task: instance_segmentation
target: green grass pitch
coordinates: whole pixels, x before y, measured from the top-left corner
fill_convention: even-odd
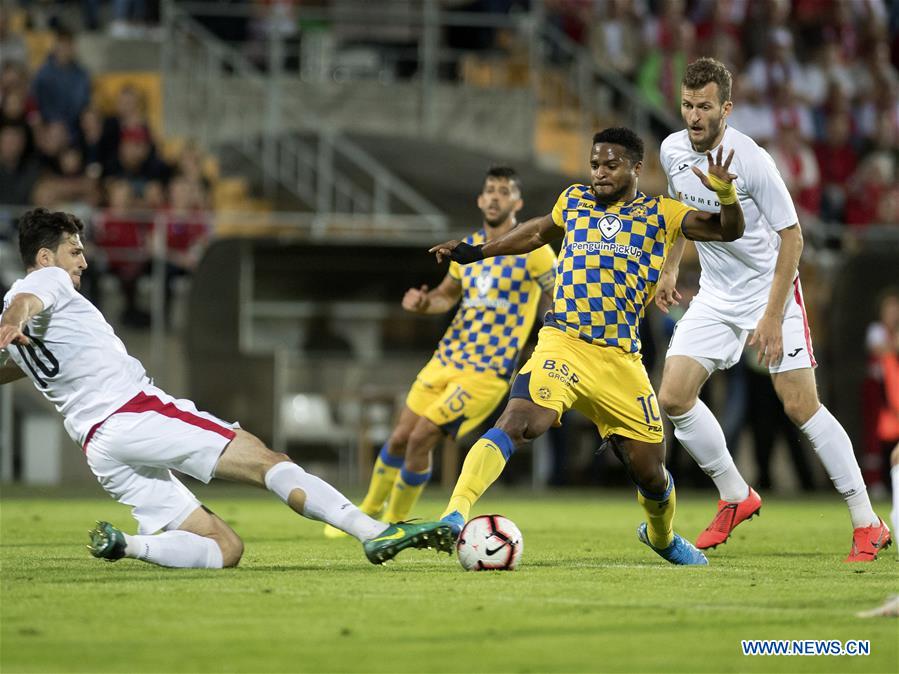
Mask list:
[[[197,493],[244,537],[247,549],[240,568],[222,571],[164,569],[128,559],[112,564],[92,559],[85,550],[86,532],[96,519],[107,519],[133,532],[129,511],[96,490],[73,495],[6,487],[1,502],[0,672],[23,672],[865,672],[897,672],[899,621],[887,618],[860,620],[854,612],[877,605],[899,589],[899,564],[893,548],[871,565],[844,565],[850,542],[849,519],[838,496],[803,502],[767,498],[761,516],[742,526],[729,543],[710,554],[710,568],[679,568],[668,565],[635,539],[642,512],[630,493],[602,491],[551,494],[493,491],[481,503],[478,512],[501,512],[517,522],[525,536],[525,551],[520,569],[511,573],[465,573],[453,558],[409,550],[385,567],[370,566],[354,540],[328,541],[321,536],[321,525],[298,518],[272,496],[247,489],[203,488]],[[869,639],[870,656],[746,657],[740,652],[740,639]],[[711,492],[679,494],[677,529],[692,539],[714,512]],[[418,511],[439,513],[443,495],[432,493]],[[880,502],[877,510],[885,517],[889,506]]]

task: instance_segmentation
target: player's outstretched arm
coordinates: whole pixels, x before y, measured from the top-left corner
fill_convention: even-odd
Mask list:
[[[500,238],[482,245],[474,246],[458,240],[449,241],[433,247],[428,251],[435,254],[439,263],[446,257],[461,264],[468,264],[488,257],[523,254],[528,253],[563,236],[565,231],[554,223],[550,214],[531,219],[517,226]]]
[[[5,349],[11,344],[29,345],[30,340],[24,333],[24,327],[28,320],[43,310],[43,302],[35,295],[28,293],[20,293],[14,297],[0,319],[0,349]]]
[[[411,288],[406,291],[401,304],[405,310],[413,313],[428,314],[435,314],[446,313],[458,302],[462,294],[462,287],[460,282],[448,274],[437,288],[430,290],[427,285],[423,285],[419,288]]]
[[[696,167],[692,169],[707,189],[716,193],[721,206],[720,213],[710,213],[702,211],[691,211],[684,219],[682,230],[685,237],[695,241],[734,241],[742,237],[745,227],[744,216],[738,200],[733,182],[737,176],[728,171],[735,151],[730,151],[726,159],[722,162],[723,149],[719,147],[717,157],[713,158],[711,152],[706,153],[708,164],[708,174],[705,174]]]

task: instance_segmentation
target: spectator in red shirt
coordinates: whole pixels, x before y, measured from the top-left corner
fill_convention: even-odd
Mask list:
[[[846,113],[834,113],[827,121],[825,141],[816,144],[815,151],[823,188],[821,208],[822,217],[826,220],[836,222],[843,222],[847,193],[847,186],[858,165],[858,155],[851,142],[851,119]]]
[[[147,327],[150,322],[149,314],[138,307],[137,292],[139,278],[147,272],[149,260],[147,236],[152,220],[152,213],[135,211],[135,200],[131,184],[125,179],[114,179],[107,182],[109,208],[95,219],[95,241],[106,254],[108,261],[108,270],[117,277],[125,303],[121,319],[123,324],[130,327]]]

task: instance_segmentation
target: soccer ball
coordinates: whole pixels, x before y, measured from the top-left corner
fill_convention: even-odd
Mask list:
[[[523,537],[517,526],[510,520],[500,515],[482,515],[472,519],[463,527],[456,546],[459,562],[466,570],[473,571],[496,570],[514,570],[519,563],[523,550]]]

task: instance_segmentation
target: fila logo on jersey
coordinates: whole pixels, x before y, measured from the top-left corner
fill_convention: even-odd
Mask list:
[[[616,234],[622,230],[622,223],[618,217],[614,215],[605,215],[599,222],[599,227],[604,238],[609,239],[614,238]]]
[[[476,286],[480,296],[484,297],[493,286],[493,279],[488,271],[482,271],[476,280]]]

